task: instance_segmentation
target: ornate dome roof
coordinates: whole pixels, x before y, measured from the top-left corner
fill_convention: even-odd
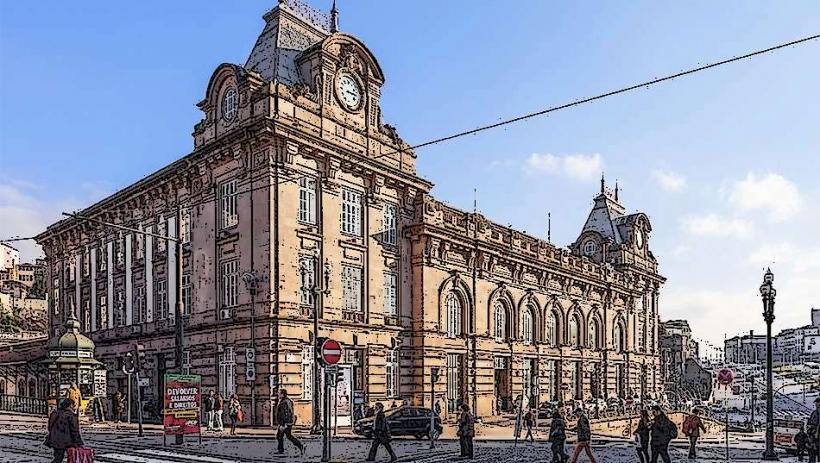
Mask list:
[[[65,329],[65,333],[61,335],[56,336],[49,340],[48,347],[49,351],[64,351],[87,352],[93,352],[95,345],[93,341],[80,333],[80,323],[72,313],[64,325]]]

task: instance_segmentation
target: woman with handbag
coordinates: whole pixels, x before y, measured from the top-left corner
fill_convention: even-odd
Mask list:
[[[229,414],[229,418],[231,422],[231,426],[230,435],[235,436],[236,434],[236,430],[237,422],[243,421],[243,412],[240,403],[236,394],[231,394],[228,407]]]
[[[74,403],[72,399],[66,398],[60,404],[57,410],[53,411],[48,420],[48,434],[46,438],[45,445],[53,449],[54,455],[52,463],[62,463],[68,449],[72,449],[83,446],[78,418],[74,409]]]

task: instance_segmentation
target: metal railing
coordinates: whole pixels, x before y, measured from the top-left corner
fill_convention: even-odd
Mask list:
[[[48,407],[47,400],[38,398],[12,395],[0,395],[0,411],[4,411],[38,415],[42,415],[44,416],[48,414]]]

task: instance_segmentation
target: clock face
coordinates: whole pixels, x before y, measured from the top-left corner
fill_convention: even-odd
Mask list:
[[[341,102],[350,110],[358,110],[362,101],[362,95],[361,88],[357,80],[352,76],[348,74],[342,74],[337,80],[337,94]]]

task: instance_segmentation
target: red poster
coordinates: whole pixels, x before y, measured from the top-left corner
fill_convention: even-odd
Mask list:
[[[201,375],[194,375],[166,374],[164,380],[164,431],[166,435],[185,434],[196,434],[200,432]]]

